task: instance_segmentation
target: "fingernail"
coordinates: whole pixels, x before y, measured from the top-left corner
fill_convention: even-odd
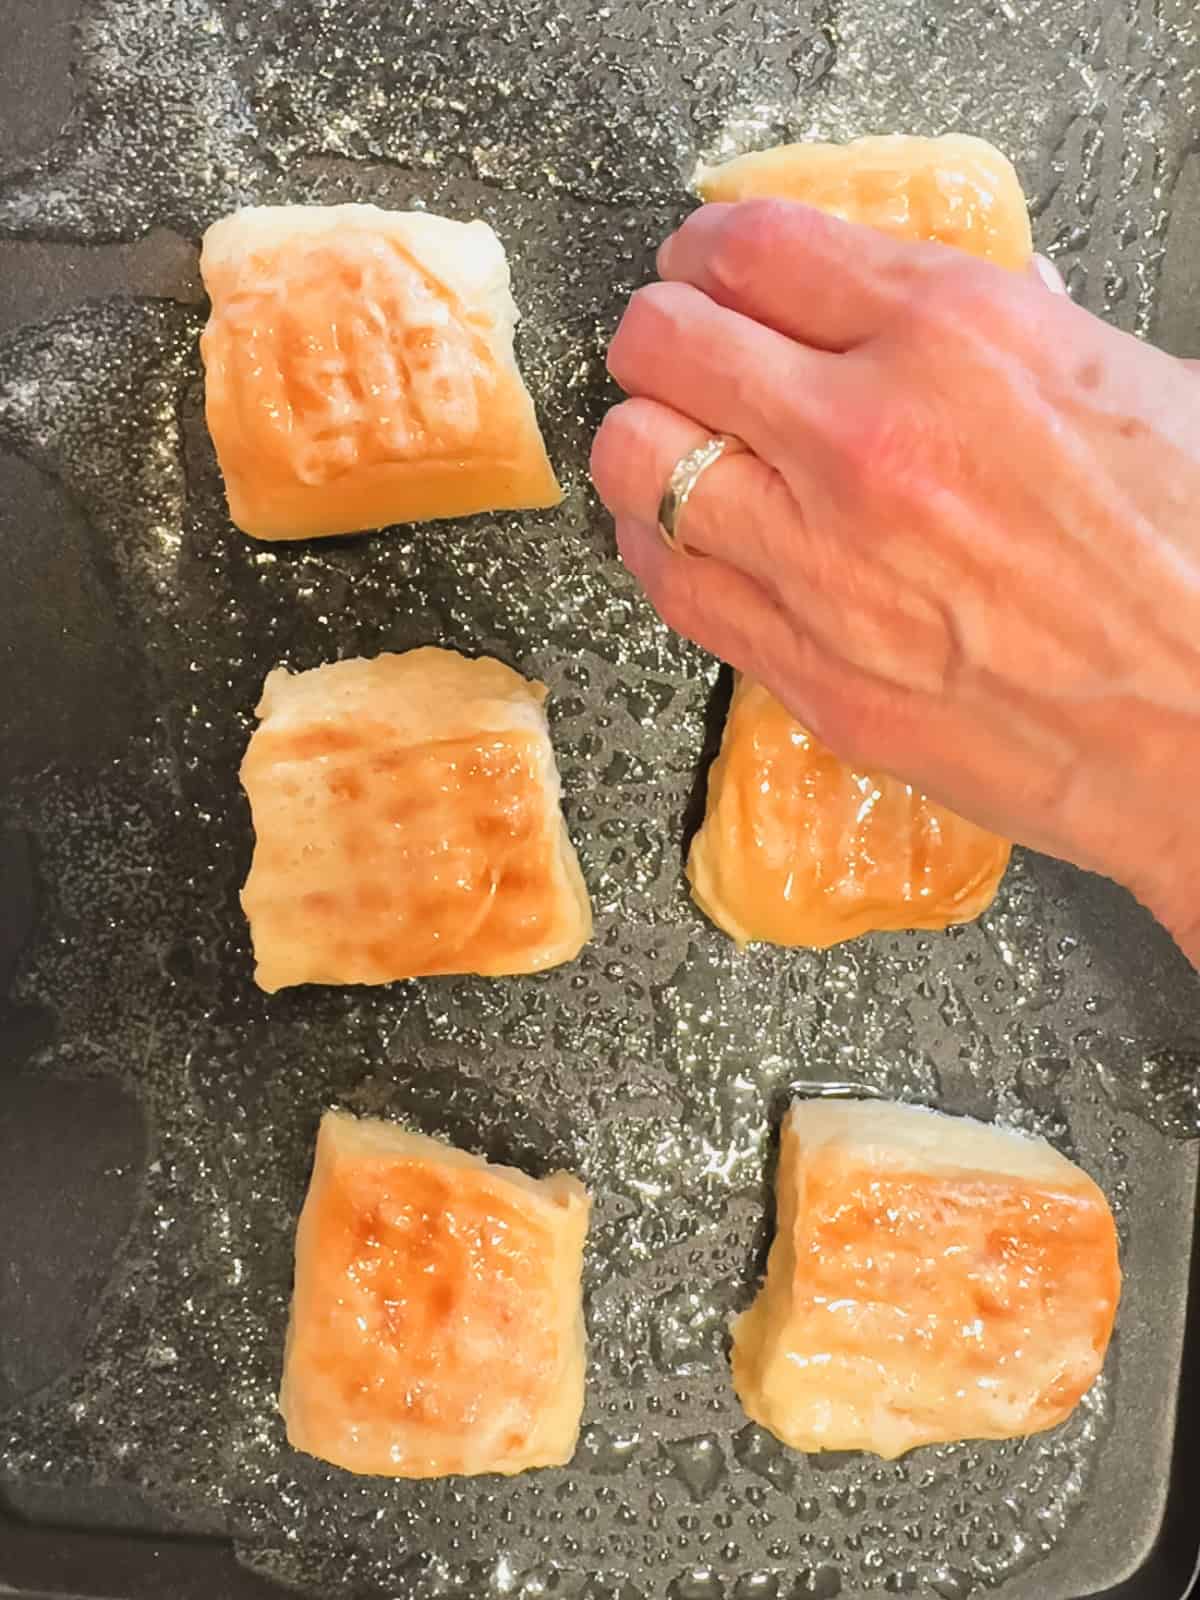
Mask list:
[[[672,233],[659,247],[656,256],[656,269],[660,277],[665,277],[669,271],[670,259],[672,252],[675,237]]]
[[[1041,254],[1034,254],[1031,264],[1032,269],[1050,292],[1064,296],[1068,293],[1064,279],[1054,263],[1047,257]]]

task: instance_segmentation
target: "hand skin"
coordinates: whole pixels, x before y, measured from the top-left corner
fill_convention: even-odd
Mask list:
[[[1049,289],[1043,275],[1009,273],[940,246],[901,242],[786,201],[703,206],[661,247],[658,282],[634,295],[609,351],[609,371],[632,398],[610,411],[593,445],[592,478],[616,521],[620,551],[666,623],[760,681],[842,758],[898,774],[972,820],[1020,842],[1114,877],[1138,894],[1200,965],[1200,370],[1116,331]],[[687,506],[682,533],[691,554],[668,551],[656,532],[658,500],[676,461],[714,431],[738,435],[752,453],[726,457],[705,473]]]

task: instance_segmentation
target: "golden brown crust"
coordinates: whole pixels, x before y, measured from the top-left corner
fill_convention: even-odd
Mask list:
[[[591,933],[590,905],[559,811],[557,774],[540,703],[545,691],[498,663],[433,649],[335,664],[295,677],[271,674],[241,774],[252,808],[258,843],[241,900],[251,924],[260,986],[270,990],[298,983],[386,983],[400,978],[467,972],[496,975],[536,971],[573,958]]]
[[[943,243],[1012,269],[1026,265],[1033,249],[1027,208],[1018,178],[1009,160],[982,139],[953,134],[934,139],[902,135],[870,136],[843,145],[815,143],[789,145],[747,155],[699,173],[697,185],[704,200],[729,202],[753,198],[776,198],[800,201],[850,221],[869,225],[899,237]]]
[[[747,1413],[793,1447],[807,1451],[865,1449],[890,1458],[921,1445],[967,1438],[1007,1438],[1052,1428],[1068,1416],[1101,1370],[1113,1327],[1121,1283],[1115,1226],[1106,1200],[1091,1179],[1043,1145],[959,1119],[873,1102],[801,1103],[784,1123],[777,1189],[777,1227],[764,1288],[734,1329],[733,1379]],[[939,1143],[925,1158],[909,1144],[907,1121],[922,1118]],[[1005,1171],[1006,1143],[1012,1147],[1012,1171]],[[961,1164],[951,1155],[961,1140]]]
[[[389,1124],[330,1113],[322,1120],[312,1181],[297,1230],[295,1284],[280,1400],[292,1445],[354,1472],[409,1477],[517,1471],[566,1462],[573,1452],[582,1408],[585,1357],[580,1280],[589,1204],[583,1185],[563,1173],[541,1183]]]
[[[476,511],[551,506],[562,498],[511,350],[512,307],[502,249],[489,228],[363,206],[250,208],[210,228],[200,263],[213,308],[201,342],[206,369],[206,410],[236,525],[262,539],[329,536],[394,523],[467,515]],[[469,270],[454,271],[453,252],[466,253]]]
[[[718,757],[711,770],[705,819],[692,844],[687,869],[695,900],[712,920],[740,944],[757,941],[822,948],[873,930],[938,929],[979,916],[993,899],[1010,857],[1010,843],[969,823],[892,777],[851,769],[832,755],[762,686],[743,677],[736,687]]]

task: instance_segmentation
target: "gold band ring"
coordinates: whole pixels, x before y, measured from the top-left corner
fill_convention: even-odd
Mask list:
[[[690,497],[703,473],[724,456],[745,453],[748,448],[743,441],[730,434],[718,434],[708,439],[681,458],[673,469],[660,502],[658,514],[658,531],[666,546],[675,553],[694,554],[683,542],[680,533],[682,517]]]

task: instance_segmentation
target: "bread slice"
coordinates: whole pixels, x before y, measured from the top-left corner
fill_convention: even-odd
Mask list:
[[[267,677],[241,775],[251,806],[257,842],[241,901],[250,922],[260,986],[269,991],[300,983],[379,984],[407,977],[470,972],[493,976],[538,971],[572,959],[592,933],[590,902],[559,807],[560,787],[543,706],[546,690],[494,659],[469,659],[449,649],[427,648],[339,662],[294,675],[278,669]]]
[[[1100,1372],[1114,1323],[1121,1282],[1115,1225],[1105,1198],[1093,1180],[1045,1142],[965,1119],[877,1100],[814,1100],[795,1103],[783,1126],[777,1185],[777,1228],[763,1288],[733,1329],[733,1383],[749,1416],[800,1451],[867,1450],[889,1459],[921,1445],[970,1438],[1000,1439],[1043,1431],[1065,1420]]]
[[[213,306],[201,343],[206,373],[206,413],[227,490],[231,519],[259,539],[309,538],[490,510],[551,506],[562,497],[513,354],[514,307],[503,245],[481,220],[465,224],[421,212],[390,212],[371,205],[248,207],[212,225],[204,236],[200,269]]]
[[[816,142],[783,146],[748,154],[714,167],[700,167],[695,183],[704,201],[730,202],[763,197],[796,200],[850,221],[868,225],[899,237],[938,242],[1015,270],[1027,265],[1033,249],[1027,206],[1018,176],[1008,158],[984,140],[956,133],[934,138],[895,134],[862,138],[842,144]]]
[[[783,946],[826,947],[870,931],[942,928],[978,917],[992,902],[1011,855],[1010,843],[962,819],[896,778],[844,764],[802,727],[770,692],[750,678],[738,677],[718,756],[709,774],[706,816],[690,847],[687,869],[694,900],[711,919],[741,946],[758,940]]]
[[[713,921],[740,944],[762,941],[788,946],[826,947],[869,931],[941,928],[979,916],[993,900],[1009,861],[1010,845],[883,773],[846,767],[756,682],[740,679],[709,784],[705,821],[692,842],[687,870],[696,902]],[[765,196],[795,200],[903,238],[940,242],[1014,270],[1027,265],[1033,249],[1027,208],[1017,175],[1006,157],[982,140],[956,134],[934,139],[893,135],[865,138],[843,145],[802,143],[751,154],[699,172],[696,183],[705,201],[736,201]]]
[[[586,1344],[581,1295],[582,1255],[591,1203],[581,1183],[563,1172],[541,1181],[388,1123],[330,1111],[321,1120],[313,1174],[297,1229],[295,1280],[279,1404],[292,1446],[355,1473],[417,1478],[456,1474],[503,1473],[565,1463],[575,1450],[584,1395]]]

